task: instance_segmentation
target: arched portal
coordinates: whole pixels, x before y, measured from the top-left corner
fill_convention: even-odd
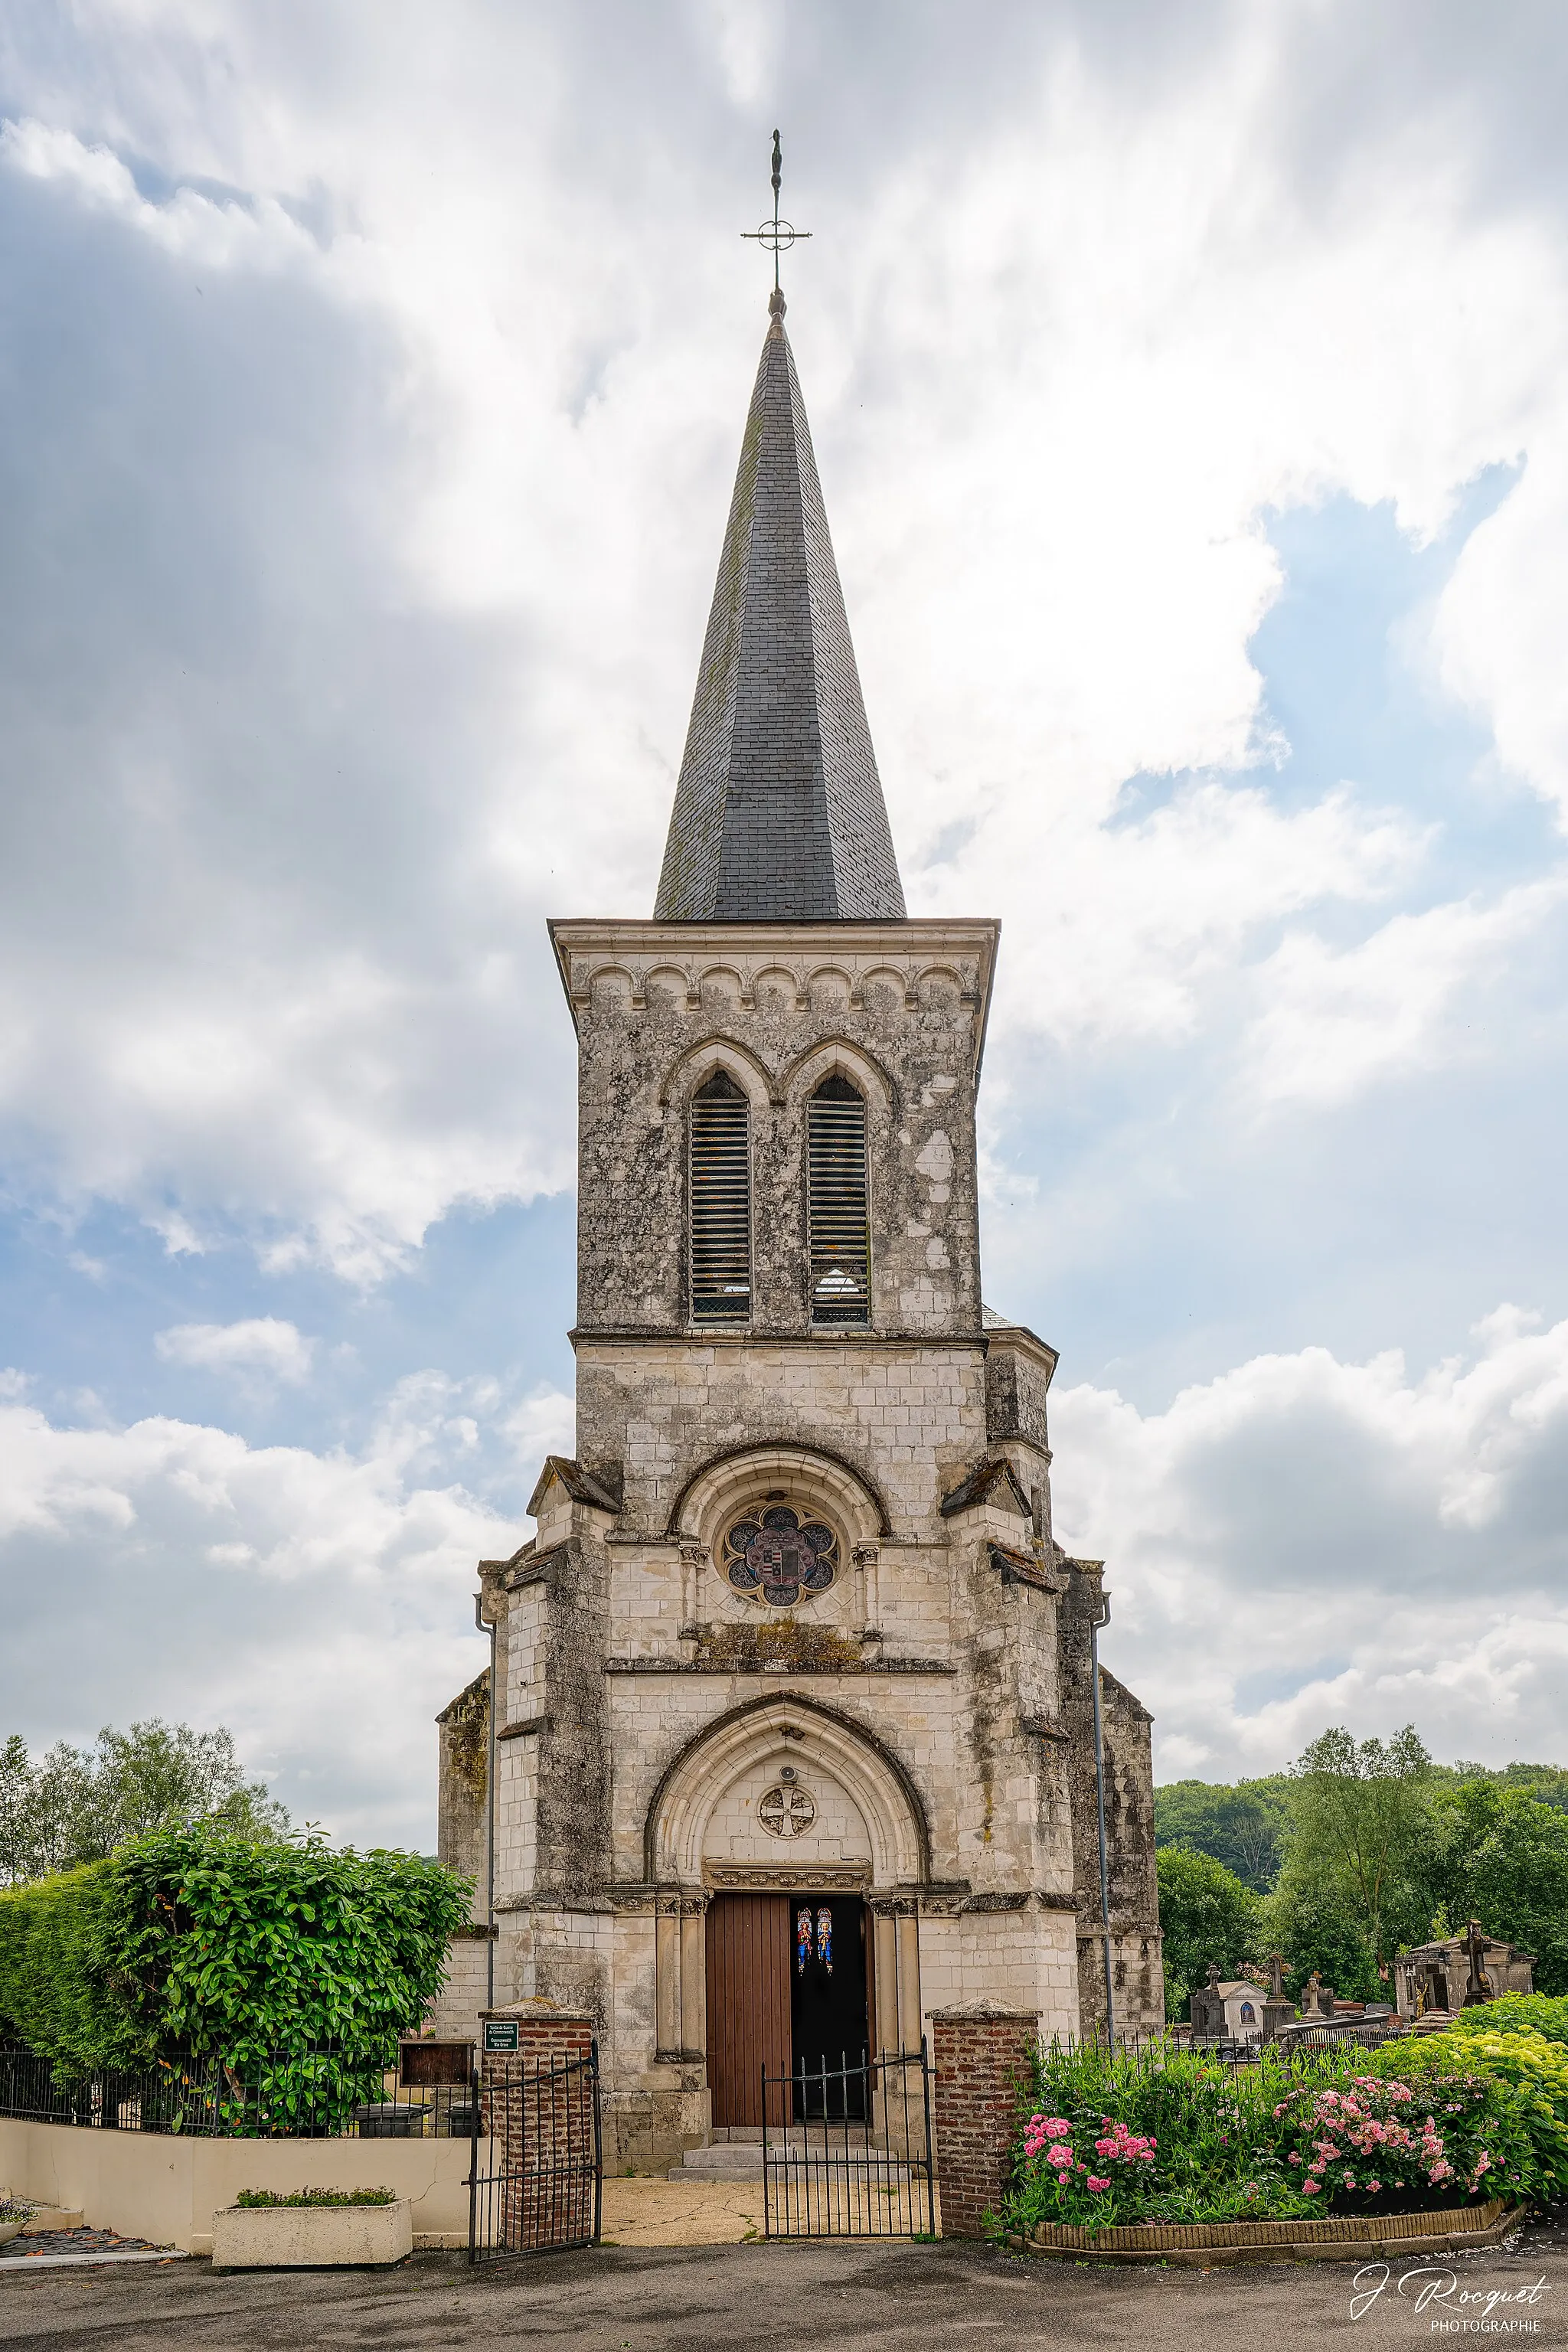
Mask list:
[[[660,1926],[658,1997],[661,2014],[700,2016],[715,2128],[752,2127],[762,2121],[763,2076],[794,2078],[794,2108],[814,2113],[807,2086],[818,2069],[905,2042],[919,2031],[917,1889],[929,1878],[929,1835],[921,1800],[904,1769],[871,1733],[820,1703],[786,1691],[733,1710],[705,1728],[671,1764],[650,1804],[646,1829],[647,1874],[668,1895],[668,1927]],[[680,1917],[698,1887],[707,1898],[700,1998],[683,1982],[698,1958],[693,1938],[680,1935]]]

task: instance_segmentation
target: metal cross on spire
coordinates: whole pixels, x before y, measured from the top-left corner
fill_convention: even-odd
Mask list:
[[[763,223],[755,232],[742,232],[743,238],[757,242],[773,254],[774,260],[776,309],[783,310],[783,300],[779,272],[779,255],[799,240],[809,238],[811,233],[798,230],[786,219],[781,217],[779,206],[782,174],[782,154],[779,131],[775,128],[773,134],[772,184],[773,194],[773,219]]]

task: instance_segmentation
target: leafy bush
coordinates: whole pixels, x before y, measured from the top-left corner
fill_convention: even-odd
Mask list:
[[[1552,2042],[1568,2044],[1568,1997],[1510,1993],[1458,2014],[1447,2031],[1467,2033],[1531,2033]]]
[[[452,1874],[413,1854],[332,1849],[319,1837],[288,1843],[247,1840],[209,1824],[132,1840],[104,1863],[0,1895],[0,2022],[67,2073],[172,2061],[175,2053],[222,2062],[240,2095],[282,2125],[288,2113],[321,2115],[322,2099],[369,2096],[403,2030],[416,2025],[441,1985],[451,1933],[468,1916],[468,1887]],[[275,2053],[300,2053],[284,2074],[268,2077]],[[332,2058],[303,2054],[331,2044]]]
[[[1484,2025],[1465,2025],[1417,2042],[1387,2046],[1374,2061],[1379,2073],[1397,2063],[1403,2076],[1417,2088],[1461,2070],[1484,2075],[1504,2093],[1508,2133],[1528,2144],[1528,2156],[1509,2161],[1520,2173],[1525,2192],[1543,2200],[1568,2194],[1568,2051],[1528,2029],[1489,2033]],[[1487,2019],[1489,2007],[1464,2013],[1466,2019]]]
[[[412,1853],[333,1850],[321,1839],[265,1844],[199,1830],[149,1835],[122,1848],[110,1862],[102,1926],[134,2011],[164,2046],[221,2053],[240,2069],[282,2047],[328,2043],[345,2053],[389,2058],[401,2030],[416,2024],[442,1984],[449,1937],[468,1916],[468,1888],[455,1874]]]
[[[384,2207],[398,2202],[398,2192],[384,2187],[347,2190],[329,2188],[307,2188],[289,2194],[262,2189],[243,2189],[237,2194],[236,2205],[244,2209]]]

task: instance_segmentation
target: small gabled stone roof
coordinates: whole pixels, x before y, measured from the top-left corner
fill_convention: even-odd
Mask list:
[[[990,1563],[1001,1575],[1004,1582],[1021,1582],[1041,1591],[1059,1593],[1067,1589],[1066,1580],[1055,1572],[1053,1565],[1043,1554],[1025,1553],[1011,1547],[993,1542],[989,1548]]]
[[[657,921],[904,920],[904,900],[798,380],[783,321],[784,302],[776,292],[750,407],[656,901]]]
[[[1101,1664],[1100,1667],[1100,1675],[1102,1689],[1108,1696],[1113,1696],[1134,1719],[1152,1723],[1154,1718],[1134,1694]]]
[[[545,1461],[536,1486],[526,1507],[529,1516],[536,1517],[552,1479],[558,1479],[572,1501],[618,1515],[621,1506],[602,1485],[572,1458],[551,1455]]]
[[[462,1719],[478,1706],[488,1702],[489,1670],[488,1665],[438,1713],[435,1720],[438,1724]]]
[[[1021,1516],[1032,1518],[1032,1504],[1026,1496],[1010,1463],[1005,1456],[986,1456],[966,1473],[963,1480],[943,1497],[939,1509],[944,1518],[990,1499],[996,1489],[1003,1489],[997,1499],[1005,1508],[1010,1500]]]
[[[1396,1957],[1401,1960],[1467,1958],[1468,1951],[1468,1933],[1457,1933],[1447,1938],[1435,1940],[1410,1948]],[[1513,1958],[1533,1961],[1536,1956],[1505,1939],[1482,1932],[1479,1940],[1483,1948],[1506,1952]]]

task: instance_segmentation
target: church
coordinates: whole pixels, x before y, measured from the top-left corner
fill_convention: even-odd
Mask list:
[[[580,1055],[575,1457],[546,1460],[528,1508],[536,1530],[508,1559],[481,1561],[479,1611],[495,1661],[441,1716],[440,1854],[475,1878],[475,1929],[457,1948],[438,2026],[473,2035],[480,2008],[543,1998],[593,2013],[604,2085],[606,2164],[654,2167],[760,2119],[761,2075],[919,2046],[934,2010],[987,2002],[1037,2015],[1045,2034],[1104,2031],[1108,1980],[1118,2034],[1163,2025],[1149,1713],[1096,1659],[1107,1610],[1100,1561],[1070,1558],[1052,1536],[1047,1402],[1057,1355],[1036,1333],[981,1303],[974,1111],[999,937],[994,920],[908,918],[781,295],[775,290],[745,432],[652,920],[570,918],[550,927]]]

